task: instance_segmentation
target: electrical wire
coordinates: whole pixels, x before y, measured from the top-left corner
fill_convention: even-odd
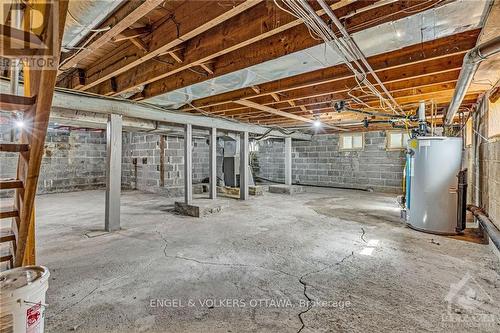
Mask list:
[[[375,96],[379,99],[380,105],[389,107],[394,113],[398,113],[395,109],[401,109],[374,72],[359,48],[341,25],[329,7],[321,0],[319,3],[327,14],[330,17],[341,33],[342,37],[340,39],[325,22],[318,15],[306,0],[283,0],[284,5],[289,9],[285,9],[278,4],[277,0],[274,0],[276,5],[292,15],[301,19],[308,28],[311,31],[316,35],[321,37],[327,46],[331,48],[340,56],[342,61],[353,73],[358,86],[364,93],[363,85]],[[382,88],[385,94],[389,97],[390,101],[383,96],[368,79],[367,70]]]

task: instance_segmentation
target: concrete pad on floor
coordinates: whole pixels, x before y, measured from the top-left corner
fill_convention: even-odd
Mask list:
[[[296,185],[284,185],[278,184],[280,185],[270,185],[269,188],[269,192],[271,193],[286,194],[291,195],[301,193],[305,193],[306,191],[305,187],[304,186]]]
[[[222,210],[222,205],[216,201],[208,199],[204,200],[199,198],[198,200],[194,200],[191,204],[187,204],[184,202],[175,202],[175,211],[182,215],[190,216],[195,217],[204,217],[221,212]]]

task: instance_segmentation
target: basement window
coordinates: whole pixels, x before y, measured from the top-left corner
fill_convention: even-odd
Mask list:
[[[488,120],[487,124],[488,128],[487,132],[488,134],[488,138],[499,137],[500,135],[500,100],[496,100],[498,101],[494,102],[489,101],[488,110]]]
[[[407,147],[407,143],[409,139],[409,134],[403,131],[388,131],[386,132],[387,140],[387,149],[389,150],[406,149]]]
[[[258,152],[259,150],[259,146],[257,141],[251,141],[249,144],[249,151],[252,152]]]
[[[472,122],[472,118],[469,118],[467,122],[466,121],[465,134],[465,146],[467,147],[471,147],[472,145],[473,131]]]
[[[364,139],[363,133],[352,133],[348,134],[341,134],[340,139],[340,149],[343,150],[359,150],[363,149],[363,141],[364,143],[363,137]]]

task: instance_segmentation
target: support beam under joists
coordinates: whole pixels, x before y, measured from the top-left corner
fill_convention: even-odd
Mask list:
[[[249,187],[248,189],[249,182],[248,180],[249,176],[248,172],[249,160],[249,156],[248,152],[249,146],[249,136],[248,132],[242,132],[240,136],[240,200],[247,200],[249,193]]]
[[[192,194],[192,124],[185,124],[184,148],[184,184],[185,204],[189,205],[192,204],[193,195]]]
[[[209,149],[210,149],[209,155],[210,171],[210,194],[209,192],[210,199],[216,199],[217,187],[217,128],[211,128],[210,137],[210,145]]]
[[[286,137],[285,140],[285,185],[292,185],[292,140],[290,137]]]
[[[107,130],[107,154],[106,177],[106,193],[105,224],[105,230],[109,232],[115,231],[120,229],[120,206],[121,184],[121,168],[122,146],[122,115],[111,114],[108,119]]]

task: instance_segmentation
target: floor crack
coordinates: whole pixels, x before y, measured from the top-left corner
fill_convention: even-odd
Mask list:
[[[299,313],[298,316],[301,326],[297,332],[298,333],[300,333],[306,326],[304,320],[302,316],[306,313],[311,310],[313,304],[312,303],[312,299],[307,293],[307,285],[308,285],[304,279],[308,276],[322,272],[334,266],[337,266],[341,264],[346,260],[351,257],[355,255],[353,251],[351,253],[345,256],[339,261],[333,264],[329,265],[326,266],[318,270],[313,271],[306,273],[299,278],[299,283],[303,285],[303,293],[306,298],[308,302],[307,304],[308,304],[307,308]]]
[[[265,266],[236,263],[212,262],[189,257],[182,256],[176,255],[171,255],[167,254],[167,250],[168,242],[166,238],[158,231],[157,232],[165,243],[163,248],[164,256],[167,258],[182,260],[194,262],[203,265],[223,266],[230,267],[245,267],[249,268],[260,269],[269,271],[297,278],[298,276],[287,272],[282,270],[265,267]]]
[[[364,243],[368,243],[367,242],[364,237],[364,236],[366,233],[363,227],[361,227],[362,233],[360,237],[362,239]]]

